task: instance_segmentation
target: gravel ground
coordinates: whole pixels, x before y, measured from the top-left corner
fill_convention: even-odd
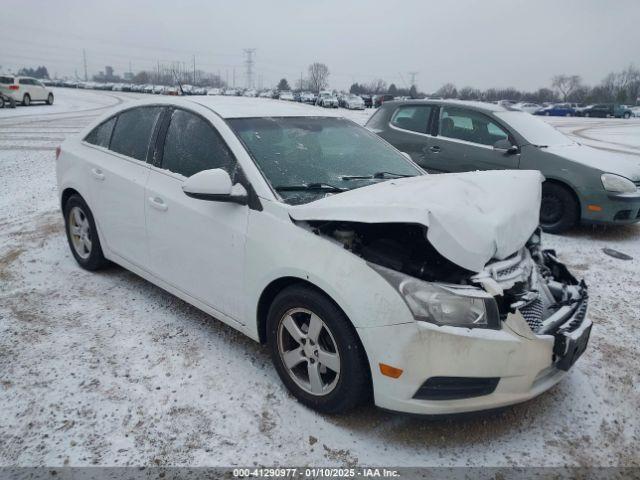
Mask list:
[[[285,391],[269,361],[266,349],[180,300],[119,267],[93,275],[78,268],[67,247],[56,199],[54,148],[65,137],[76,132],[104,108],[136,96],[132,95],[57,89],[55,106],[0,110],[0,465],[155,465],[350,465],[639,466],[640,411],[640,281],[640,227],[608,228],[578,228],[563,237],[545,235],[544,242],[558,250],[562,260],[589,284],[594,328],[589,348],[564,381],[547,393],[524,404],[493,413],[443,419],[417,418],[383,412],[371,406],[341,417],[321,416],[301,406]],[[640,120],[551,119],[559,128],[605,150],[639,151]],[[602,247],[614,248],[634,257],[629,262],[604,255]],[[347,113],[361,123],[370,112]]]

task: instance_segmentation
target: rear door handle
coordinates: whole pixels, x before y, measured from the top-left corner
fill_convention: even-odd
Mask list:
[[[166,211],[168,208],[167,204],[159,197],[149,197],[148,200],[149,204],[154,208],[160,211]]]
[[[433,153],[439,153],[441,151],[441,147],[436,145],[429,147],[429,151],[431,151]]]
[[[105,176],[101,169],[97,168],[93,168],[91,171],[91,172],[95,179],[102,181],[105,179]]]

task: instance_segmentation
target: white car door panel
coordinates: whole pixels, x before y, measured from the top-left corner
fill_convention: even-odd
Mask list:
[[[161,279],[214,309],[239,322],[243,322],[243,299],[245,246],[249,207],[231,203],[201,200],[189,197],[182,191],[182,184],[186,178],[202,170],[217,168],[225,168],[233,178],[236,167],[235,159],[221,137],[208,121],[195,113],[178,109],[172,112],[164,137],[164,146],[157,155],[161,166],[152,167],[145,193],[145,208],[150,272]]]
[[[87,141],[96,145],[87,156],[87,167],[90,171],[92,204],[95,216],[108,250],[141,268],[148,268],[148,255],[146,241],[145,214],[145,189],[151,167],[145,162],[151,140],[162,109],[158,107],[141,107],[122,112],[117,118],[103,123],[106,131],[100,131],[100,126],[95,129],[96,135],[92,137],[93,132],[87,136]],[[108,128],[111,121],[115,124]]]
[[[150,272],[191,296],[234,319],[242,319],[242,305],[244,254],[248,214],[248,207],[237,204],[194,199],[187,196],[182,190],[183,177],[152,168],[145,193],[145,203]]]

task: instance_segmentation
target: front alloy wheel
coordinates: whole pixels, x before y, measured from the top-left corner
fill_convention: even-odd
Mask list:
[[[278,351],[289,376],[301,389],[312,395],[325,395],[333,391],[339,379],[340,373],[340,358],[335,341],[331,332],[321,318],[307,309],[299,308],[290,310],[285,314],[279,323],[278,332]]]
[[[371,391],[371,378],[366,355],[355,329],[342,310],[328,297],[320,291],[304,284],[294,284],[281,291],[272,301],[267,317],[267,341],[273,362],[279,376],[290,392],[303,404],[318,411],[326,413],[341,413],[352,409],[369,398]]]

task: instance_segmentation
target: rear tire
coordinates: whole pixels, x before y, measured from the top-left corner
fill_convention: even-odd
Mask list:
[[[22,102],[23,106],[29,106],[31,102],[31,98],[30,98],[29,94],[25,94]]]
[[[63,210],[65,222],[65,229],[69,246],[74,257],[79,265],[86,270],[93,271],[100,269],[108,265],[108,260],[104,257],[93,216],[88,206],[82,197],[76,194],[70,197],[65,204]]]
[[[49,93],[48,97],[47,98],[46,103],[49,105],[53,105],[54,101],[54,97],[52,93]]]
[[[1,95],[0,98],[0,108],[4,108],[5,106],[5,101],[3,97]]]
[[[548,182],[544,182],[542,186],[542,198],[540,214],[540,225],[545,232],[552,233],[561,233],[576,225],[579,219],[579,206],[573,194],[565,187],[556,183]]]
[[[370,374],[366,354],[350,321],[331,299],[315,289],[302,285],[293,285],[285,289],[277,295],[270,307],[267,319],[267,341],[276,371],[287,388],[300,402],[312,409],[325,413],[342,413],[352,409],[366,401],[370,395]]]
[[[629,115],[631,114],[627,112],[623,114],[623,118],[625,119],[629,119],[631,115]]]

